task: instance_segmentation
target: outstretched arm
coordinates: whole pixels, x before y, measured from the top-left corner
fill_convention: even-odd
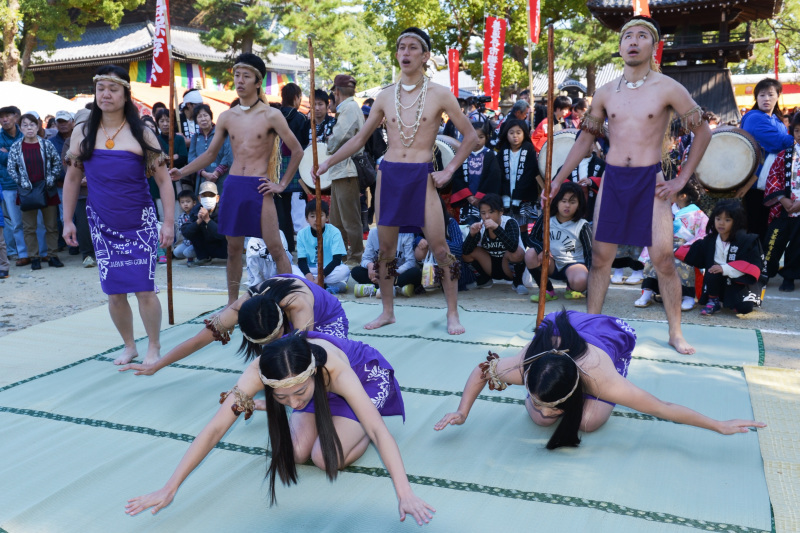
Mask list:
[[[128,500],[125,512],[132,516],[152,507],[152,515],[156,513],[171,503],[179,487],[188,476],[208,454],[221,439],[237,419],[231,408],[236,400],[235,394],[229,394],[217,413],[194,440],[172,475],[164,486],[157,491]],[[236,384],[242,392],[251,397],[261,389],[256,359],[245,371]]]
[[[384,115],[379,106],[374,106],[371,111],[361,130],[343,145],[325,161],[320,164],[316,173],[312,171],[312,175],[316,177],[325,173],[332,167],[354,154],[363,147],[374,131],[383,121]]]
[[[206,151],[181,169],[174,168],[169,171],[170,178],[175,181],[183,177],[205,169],[209,165],[214,162],[228,135],[226,125],[228,111],[224,111],[220,116],[216,125],[216,132]]]

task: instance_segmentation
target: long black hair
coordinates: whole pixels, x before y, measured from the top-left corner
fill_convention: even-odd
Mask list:
[[[578,202],[578,207],[572,219],[574,221],[578,221],[584,216],[586,208],[586,200],[582,186],[570,181],[565,181],[561,186],[557,194],[550,203],[550,217],[558,215],[558,203],[569,193],[573,194]]]
[[[283,335],[292,330],[288,317],[280,304],[288,295],[302,291],[300,287],[295,284],[296,278],[288,278],[274,277],[248,289],[252,297],[244,302],[239,310],[238,321],[240,330],[250,338],[261,339],[266,337],[274,331],[281,317],[283,318]],[[254,360],[262,351],[262,345],[254,343],[243,337],[241,345],[237,353],[242,353],[246,361]],[[303,328],[306,324],[299,324],[295,327]]]
[[[282,379],[300,374],[309,367],[312,353],[315,359],[314,390],[313,397],[316,425],[327,476],[332,482],[345,462],[342,446],[335,429],[327,397],[326,389],[330,381],[330,376],[325,366],[327,359],[327,353],[324,348],[309,342],[304,332],[299,332],[264,346],[259,363],[259,368],[262,375],[269,379]],[[265,384],[265,396],[270,448],[272,457],[267,470],[270,487],[270,506],[276,502],[275,486],[276,474],[284,485],[298,482],[291,431],[285,406],[276,400],[273,395],[274,389]]]
[[[584,356],[587,350],[587,343],[570,323],[567,311],[562,309],[556,316],[554,321],[543,321],[537,330],[525,355],[526,358],[554,349],[568,350],[568,356],[574,361],[569,361],[564,355],[548,354],[524,365],[523,372],[527,376],[526,383],[529,394],[536,397],[543,402],[553,402],[567,396],[578,379],[577,388],[567,400],[556,407],[564,412],[558,426],[545,447],[550,450],[565,446],[577,447],[581,440],[579,434],[584,408],[584,388],[582,380],[578,380],[579,371],[576,362]],[[559,342],[554,344],[553,337],[559,337]]]
[[[123,87],[125,99],[123,112],[132,134],[142,149],[142,153],[146,160],[148,151],[161,155],[161,149],[151,146],[145,139],[145,127],[139,116],[139,111],[132,101],[130,88]],[[92,157],[95,146],[98,131],[103,113],[97,104],[95,89],[95,97],[88,120],[83,125],[84,140],[81,142],[79,159],[84,162]],[[127,82],[131,82],[127,71],[116,65],[104,65],[97,69],[96,75],[113,75]]]
[[[708,219],[706,230],[708,235],[715,238],[718,234],[715,223],[716,217],[727,213],[733,221],[733,224],[729,236],[729,240],[734,238],[737,233],[741,230],[746,230],[747,226],[747,213],[741,201],[737,199],[721,199],[715,205]]]
[[[526,121],[514,118],[508,118],[503,124],[499,134],[498,149],[498,153],[502,154],[505,149],[510,148],[510,143],[508,140],[508,132],[515,126],[520,127],[523,133],[523,144],[527,143],[532,144],[529,125]]]

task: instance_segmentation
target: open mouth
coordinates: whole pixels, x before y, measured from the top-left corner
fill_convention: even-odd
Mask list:
[[[406,59],[405,59],[401,61],[401,64],[406,65],[410,64],[410,60]]]

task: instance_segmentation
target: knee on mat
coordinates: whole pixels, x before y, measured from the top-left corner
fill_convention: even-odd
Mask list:
[[[751,313],[755,309],[755,305],[751,302],[743,302],[736,306],[735,310],[737,314],[747,314]]]

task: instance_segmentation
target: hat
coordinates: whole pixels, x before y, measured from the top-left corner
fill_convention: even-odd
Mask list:
[[[333,83],[334,87],[340,87],[345,88],[349,87],[355,89],[356,85],[356,81],[354,77],[346,74],[341,74],[336,76]]]
[[[23,114],[33,115],[37,120],[40,120],[40,118],[39,114],[35,111],[29,111]]]
[[[73,115],[69,112],[64,110],[59,110],[55,115],[55,117],[56,121],[60,120],[69,121],[74,119]]]
[[[74,117],[74,121],[76,126],[87,121],[91,113],[90,110],[84,108],[80,110],[76,113]]]
[[[362,112],[364,116],[369,116],[371,109],[371,107],[367,105],[363,105],[361,108]]]
[[[203,98],[199,90],[190,90],[183,98],[183,103],[185,104],[189,103],[194,104],[203,104]]]
[[[199,194],[201,195],[204,193],[210,192],[214,194],[214,195],[218,195],[218,191],[217,187],[215,183],[210,181],[205,181],[200,185]]]

